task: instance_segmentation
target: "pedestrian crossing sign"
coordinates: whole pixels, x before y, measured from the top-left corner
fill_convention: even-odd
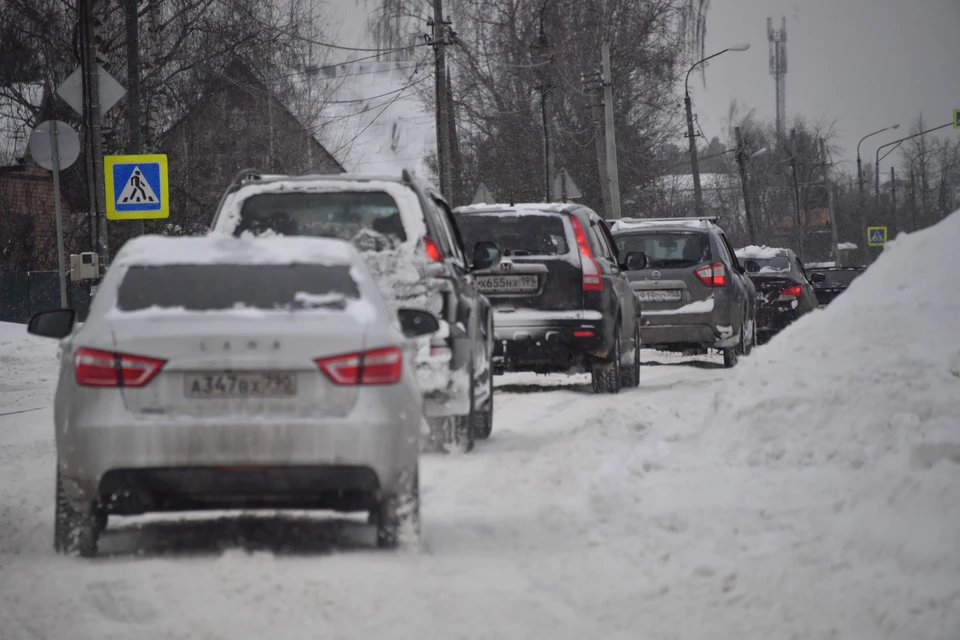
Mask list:
[[[169,217],[168,183],[167,174],[167,156],[163,154],[147,154],[143,155],[104,156],[104,171],[106,202],[106,217],[110,220],[156,219]]]
[[[887,239],[887,227],[883,226],[867,227],[868,239],[868,244],[873,247],[886,245]]]

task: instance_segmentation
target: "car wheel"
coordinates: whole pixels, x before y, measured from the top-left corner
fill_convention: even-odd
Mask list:
[[[619,326],[615,329],[612,361],[608,363],[594,365],[591,370],[592,378],[592,386],[594,394],[615,394],[619,392],[621,387],[621,348],[620,331]]]
[[[745,329],[746,321],[741,325],[738,344],[736,346],[723,349],[723,354],[724,366],[727,368],[732,368],[738,363],[739,357],[744,351],[745,339]]]
[[[493,373],[491,368],[489,375],[488,388],[489,390],[488,397],[482,409],[472,414],[473,426],[473,434],[476,439],[484,440],[489,438],[492,432],[494,407],[494,402],[493,398],[494,394]]]
[[[621,381],[620,384],[621,388],[638,388],[640,381],[640,346],[641,348],[639,326],[638,324],[635,329],[633,352],[632,361],[626,366],[622,366],[620,377]]]
[[[56,478],[54,528],[54,548],[57,553],[85,557],[94,557],[97,552],[99,535],[102,529],[98,526],[100,523],[92,507],[86,511],[81,511],[74,508],[67,499],[63,487],[60,473],[58,468]],[[105,517],[101,522],[105,528],[106,522]]]
[[[400,495],[391,497],[381,501],[371,513],[371,519],[377,528],[377,545],[381,548],[395,548],[402,545],[415,544],[419,542],[421,532],[418,469],[414,467],[412,471],[406,473],[402,481],[403,489]]]

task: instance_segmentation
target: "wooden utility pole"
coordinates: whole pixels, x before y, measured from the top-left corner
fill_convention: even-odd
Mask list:
[[[443,18],[442,0],[433,0],[434,15],[432,20],[429,24],[433,27],[432,43],[435,54],[435,76],[436,84],[435,91],[437,126],[438,162],[438,169],[441,192],[449,201],[452,197],[452,186],[451,147],[450,132],[452,128],[450,122],[451,115],[447,98],[447,86],[445,48],[448,43],[446,30],[447,24]]]
[[[901,230],[899,224],[897,212],[896,185],[896,178],[894,166],[891,166],[890,172],[891,178],[891,202],[894,225],[897,233],[899,234]]]
[[[127,69],[127,116],[130,130],[129,153],[135,155],[142,153],[142,137],[140,91],[140,66],[138,11],[138,0],[126,0],[125,5],[126,37]],[[144,235],[144,220],[134,220],[133,225],[134,235]]]
[[[750,241],[752,245],[757,245],[755,227],[751,211],[750,195],[747,181],[748,177],[746,169],[746,150],[743,141],[740,127],[735,127],[735,133],[737,146],[736,153],[736,158],[740,172],[741,182],[744,204],[744,208]]]
[[[603,85],[604,86],[606,154],[609,196],[611,205],[610,218],[616,220],[621,218],[620,193],[618,174],[616,141],[611,71],[610,50],[609,43],[605,42],[602,45]]]
[[[91,217],[94,221],[94,250],[99,253],[101,266],[109,264],[109,245],[105,209],[105,187],[103,177],[102,133],[99,88],[98,55],[96,40],[96,21],[94,11],[94,0],[81,0],[81,31],[83,43],[82,65],[83,63],[85,116],[87,121],[89,138],[88,149],[89,156],[88,165],[92,170],[92,175],[88,175],[88,183]]]
[[[828,206],[831,228],[833,252],[835,262],[837,266],[843,266],[839,249],[839,241],[834,202],[833,189],[829,179],[829,172],[824,141],[821,137],[819,141],[819,148],[823,173],[824,186],[827,192]]]
[[[611,213],[609,194],[607,187],[607,177],[605,151],[605,144],[603,130],[604,109],[601,96],[603,90],[602,73],[598,71],[590,75],[581,75],[582,90],[590,97],[592,120],[594,130],[595,152],[597,157],[599,182],[601,186],[600,190],[604,213],[604,219],[610,219]]]
[[[798,248],[798,255],[802,261],[804,257],[804,223],[801,211],[799,183],[798,183],[796,159],[796,149],[795,130],[791,130],[790,134],[791,146],[791,154],[790,161],[794,198],[797,228]]]

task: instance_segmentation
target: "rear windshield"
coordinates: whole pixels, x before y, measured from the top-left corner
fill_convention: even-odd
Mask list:
[[[342,191],[309,193],[299,192],[277,193],[264,193],[251,196],[243,202],[237,227],[233,235],[239,236],[247,231],[257,235],[267,232],[288,236],[308,236],[340,239],[360,244],[363,250],[383,250],[392,248],[407,239],[397,202],[386,192],[354,192]]]
[[[705,233],[691,232],[667,232],[657,231],[615,236],[620,256],[624,258],[630,253],[641,252],[646,255],[648,268],[681,268],[693,266],[712,259],[709,236]]]
[[[785,255],[766,258],[739,258],[742,265],[747,273],[755,273],[759,274],[770,273],[782,273],[791,271],[791,260]]]
[[[827,288],[838,287],[844,287],[849,286],[852,281],[862,273],[853,269],[848,271],[836,271],[814,272],[810,277],[814,282],[815,286]],[[816,282],[821,274],[825,279],[821,282]]]
[[[483,241],[495,243],[503,256],[554,255],[563,255],[569,251],[563,218],[557,215],[524,214],[520,215],[500,214],[458,214],[456,218],[467,248],[472,251],[472,247],[477,243]]]
[[[288,310],[318,308],[344,310],[349,300],[359,299],[360,294],[356,283],[350,275],[350,265],[242,265],[216,264],[212,265],[184,265],[132,267],[126,273],[119,287],[117,305],[121,311],[131,312],[150,308],[175,309],[180,308],[191,311],[217,311],[240,307],[268,310]]]

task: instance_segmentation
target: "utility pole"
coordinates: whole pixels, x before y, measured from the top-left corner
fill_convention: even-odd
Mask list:
[[[833,251],[834,258],[837,266],[842,266],[839,250],[839,243],[832,185],[830,183],[824,140],[821,138],[819,141],[819,148],[821,159],[824,185],[827,192],[828,204],[828,208],[830,219],[832,239]]]
[[[755,227],[751,211],[751,206],[746,167],[746,150],[743,141],[740,127],[735,127],[735,133],[737,146],[736,155],[736,159],[739,167],[744,203],[744,208],[750,241],[752,245],[757,245]]]
[[[791,142],[791,153],[790,162],[794,195],[794,201],[797,225],[798,253],[802,261],[804,256],[804,227],[803,218],[801,213],[799,185],[797,175],[795,130],[791,130],[790,136]]]
[[[896,184],[895,169],[892,165],[890,170],[891,180],[891,196],[892,210],[894,225],[898,234],[901,231],[897,215]]]
[[[448,43],[446,27],[451,23],[444,21],[443,16],[442,0],[433,0],[434,16],[427,24],[433,28],[432,44],[435,54],[435,75],[436,85],[435,90],[437,125],[438,165],[441,192],[449,201],[452,197],[452,180],[450,126],[449,121],[451,114],[449,110],[446,92],[447,83],[446,72],[445,49]]]
[[[611,208],[609,194],[607,187],[607,176],[605,152],[605,143],[603,133],[603,104],[601,96],[603,91],[602,72],[598,71],[590,75],[581,75],[581,82],[584,93],[588,94],[591,103],[592,121],[594,132],[595,150],[597,157],[599,182],[601,186],[600,190],[604,213],[604,219],[611,219]]]
[[[554,155],[551,137],[550,124],[552,120],[551,101],[552,80],[550,72],[550,67],[552,60],[548,41],[545,34],[544,13],[548,3],[544,2],[540,11],[540,18],[539,33],[537,41],[532,47],[537,67],[538,85],[541,101],[541,110],[543,145],[544,177],[544,190],[543,194],[544,202],[550,202],[552,198],[552,188],[555,172]]]
[[[462,160],[456,126],[456,114],[454,107],[451,75],[447,69],[447,85],[446,89],[447,109],[450,115],[448,119],[449,129],[448,137],[451,151],[450,161],[451,171],[451,207],[458,206],[464,200]]]
[[[107,265],[109,261],[109,245],[105,212],[105,187],[103,177],[103,161],[98,62],[96,35],[97,26],[94,11],[94,0],[81,0],[81,8],[82,12],[81,29],[83,44],[83,53],[82,60],[85,89],[84,97],[86,117],[90,141],[88,148],[89,156],[88,167],[92,169],[92,175],[88,175],[88,182],[91,217],[94,221],[94,250],[100,254],[101,265]]]
[[[621,218],[620,193],[618,174],[617,156],[611,69],[610,50],[609,43],[605,42],[602,45],[602,54],[605,118],[606,158],[611,213],[610,219],[616,220]]]
[[[127,69],[127,114],[130,130],[129,153],[134,155],[142,153],[142,139],[140,89],[140,66],[138,12],[138,0],[126,0],[125,5],[126,37]],[[134,220],[133,225],[134,235],[144,235],[144,220]]]
[[[703,204],[696,144],[696,135],[694,131],[694,123],[692,111],[692,102],[688,89],[685,95],[685,108],[687,124],[687,135],[689,143],[689,149],[694,192],[695,212],[697,216],[702,215]]]

